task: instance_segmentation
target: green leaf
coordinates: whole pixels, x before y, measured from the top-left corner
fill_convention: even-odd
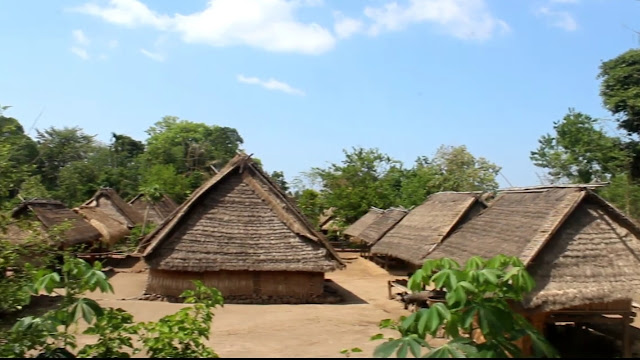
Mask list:
[[[486,262],[482,258],[477,256],[473,256],[468,260],[467,261],[465,265],[465,270],[469,271],[470,270],[475,270],[482,269],[485,265]]]
[[[419,313],[418,330],[420,336],[424,337],[427,332],[429,331],[428,329],[428,325],[427,323],[429,318],[428,315],[429,310],[427,309],[422,309],[417,313]]]
[[[370,341],[379,340],[384,339],[384,335],[382,334],[377,334],[372,336],[371,335]]]
[[[462,320],[462,324],[461,324],[463,329],[470,329],[471,326],[473,322],[473,320],[477,312],[477,308],[475,307],[469,307],[463,312],[461,322]]]
[[[403,341],[399,347],[396,354],[397,356],[397,358],[406,358],[408,353],[408,345],[406,341]]]
[[[373,356],[377,358],[387,358],[397,349],[401,342],[401,340],[395,339],[397,340],[392,340],[381,344],[377,346],[374,352]]]
[[[419,342],[418,342],[414,339],[409,339],[408,343],[411,354],[416,358],[419,358],[421,355],[421,346]]]
[[[359,348],[355,347],[351,349],[351,352],[355,353],[359,353],[363,352],[363,350]]]
[[[418,291],[422,290],[423,286],[423,277],[424,273],[423,273],[422,269],[418,269],[410,278],[407,285],[410,290],[414,291]]]
[[[442,320],[439,315],[438,311],[433,308],[429,308],[428,311],[424,315],[427,319],[427,329],[429,333],[434,334],[442,323]]]
[[[434,311],[438,313],[439,318],[449,321],[451,318],[451,313],[450,311],[444,304],[440,303],[436,303],[431,306],[432,311]]]

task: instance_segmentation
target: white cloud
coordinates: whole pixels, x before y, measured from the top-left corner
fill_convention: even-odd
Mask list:
[[[74,37],[75,42],[79,45],[85,46],[90,44],[90,42],[89,38],[85,35],[83,31],[79,29],[77,29],[72,31],[73,39]]]
[[[344,16],[341,12],[334,12],[335,23],[334,26],[334,30],[338,38],[347,38],[353,35],[353,34],[361,32],[363,29],[364,25],[362,21]]]
[[[295,52],[309,54],[318,54],[330,50],[335,45],[335,39],[330,31],[315,23],[303,23],[295,19],[295,11],[302,6],[317,6],[323,3],[317,0],[299,0],[295,1],[279,0],[209,0],[204,10],[187,15],[177,14],[172,17],[156,13],[138,0],[110,0],[108,5],[104,7],[90,3],[73,10],[98,17],[110,23],[129,27],[150,26],[160,30],[174,31],[180,34],[185,42],[207,44],[213,46],[246,45],[276,52]]]
[[[79,57],[84,60],[88,60],[89,59],[89,55],[85,49],[80,48],[76,47],[72,47],[70,51]]]
[[[487,6],[483,0],[410,0],[404,5],[399,5],[396,1],[388,3],[381,7],[365,7],[364,14],[374,22],[367,31],[373,36],[385,31],[399,31],[414,23],[430,22],[436,24],[444,32],[460,39],[486,40],[498,32],[505,32],[510,29],[506,22],[492,15]]]
[[[103,7],[92,3],[85,4],[71,10],[99,17],[108,22],[129,27],[135,27],[143,25],[152,26],[161,29],[167,28],[171,24],[171,19],[165,15],[160,15],[152,11],[144,4],[137,0],[109,0],[109,4]]]
[[[143,48],[139,50],[141,51],[140,52],[149,58],[155,61],[162,62],[166,59],[165,58],[162,54],[154,52],[149,51]]]
[[[578,26],[577,22],[569,12],[563,11],[555,11],[550,9],[546,7],[542,7],[537,10],[537,14],[545,17],[549,19],[551,25],[555,27],[561,28],[567,31],[573,31],[577,30]]]
[[[304,96],[305,94],[302,90],[294,88],[290,85],[271,78],[268,80],[262,80],[256,77],[248,77],[241,75],[237,75],[237,81],[241,83],[249,84],[254,85],[258,85],[266,89],[270,90],[281,91],[293,95]]]
[[[119,45],[119,44],[118,40],[111,40],[108,42],[108,46],[110,49],[114,49],[118,47]]]

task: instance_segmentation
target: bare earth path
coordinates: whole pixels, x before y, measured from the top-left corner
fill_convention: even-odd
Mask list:
[[[347,264],[347,269],[327,274],[327,278],[333,280],[347,301],[343,304],[329,305],[240,305],[230,304],[216,310],[210,345],[222,357],[340,357],[339,351],[345,348],[360,347],[364,352],[351,357],[371,357],[375,347],[381,341],[369,341],[370,336],[380,332],[377,326],[380,320],[409,314],[398,301],[387,299],[386,280],[397,278],[376,265],[351,253],[341,253]],[[133,314],[137,321],[156,320],[165,315],[173,313],[185,305],[151,301],[119,300],[139,296],[143,291],[147,274],[143,273],[117,273],[110,279],[116,294],[91,294],[104,306],[123,308]],[[90,341],[90,337],[78,336],[79,343]]]

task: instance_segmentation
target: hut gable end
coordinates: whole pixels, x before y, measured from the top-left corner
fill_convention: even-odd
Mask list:
[[[389,255],[416,265],[421,265],[427,254],[463,220],[484,208],[483,203],[478,200],[479,194],[471,193],[442,192],[431,195],[424,203],[412,210],[394,227],[373,246],[371,250],[373,254]]]
[[[325,240],[300,219],[285,196],[278,196],[260,171],[248,159],[240,155],[231,161],[229,165],[195,192],[178,210],[150,235],[150,244],[143,255],[151,267],[160,270],[197,272],[214,271],[291,271],[324,272],[333,270],[342,264]]]
[[[380,217],[383,215],[384,211],[380,209],[372,207],[369,211],[355,222],[348,227],[344,232],[345,235],[352,237],[356,237],[370,225]]]
[[[361,232],[357,237],[360,240],[369,245],[373,245],[398,223],[407,214],[407,210],[396,208],[386,209],[383,215],[379,217]]]
[[[640,274],[637,270],[640,260],[640,243],[632,231],[615,219],[612,214],[597,203],[585,200],[570,215],[552,238],[533,260],[528,269],[536,281],[536,288],[525,298],[525,307],[536,308],[547,311],[592,303],[601,303],[634,297],[640,288]]]

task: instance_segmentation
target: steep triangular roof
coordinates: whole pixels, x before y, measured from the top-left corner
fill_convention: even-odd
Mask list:
[[[408,210],[401,208],[389,208],[379,217],[362,231],[356,238],[370,245],[373,245],[379,241],[382,237],[402,220],[407,214]]]
[[[481,194],[474,192],[440,192],[429,196],[426,201],[412,210],[392,229],[388,232],[372,247],[371,252],[375,254],[389,255],[416,265],[420,265],[427,254],[462,222],[487,206],[479,199]]]
[[[157,224],[162,223],[165,219],[171,215],[171,213],[179,206],[171,198],[164,194],[163,193],[160,200],[150,203],[145,199],[144,194],[141,193],[136,196],[127,203],[144,217],[148,204],[149,206],[149,219]]]
[[[167,219],[144,240],[149,244],[142,254],[152,267],[169,270],[192,271],[241,270],[272,271],[328,271],[344,266],[341,259],[322,234],[315,230],[297,208],[273,181],[246,154],[238,154],[218,173],[199,188]]]
[[[372,206],[368,212],[353,223],[346,229],[345,228],[344,234],[355,238],[363,231],[372,223],[381,216],[384,214],[384,210],[373,207]]]
[[[328,209],[325,209],[319,217],[318,222],[318,227],[322,228],[327,223],[334,218],[334,213],[336,209],[335,207],[332,207]]]
[[[143,220],[143,215],[141,214],[130,205],[123,200],[113,188],[101,188],[95,193],[93,197],[84,203],[83,206],[89,206],[102,207],[101,199],[106,198],[117,213],[123,217],[129,227],[134,227],[135,225],[142,224]]]
[[[97,229],[87,222],[79,215],[74,212],[59,201],[39,199],[33,199],[28,201],[24,201],[12,211],[12,218],[19,218],[28,211],[32,212],[45,229],[49,230],[54,227],[64,224],[68,222],[70,228],[63,233],[65,245],[75,245],[85,243],[90,243],[99,239],[101,236]]]
[[[525,299],[523,306],[548,311],[592,303],[601,303],[620,299],[631,298],[640,292],[640,273],[636,270],[640,264],[640,228],[620,211],[589,189],[578,187],[550,187],[517,191],[501,192],[490,207],[462,226],[443,241],[427,258],[449,257],[462,264],[473,255],[488,258],[501,254],[519,257],[527,266],[536,283],[536,287]]]

